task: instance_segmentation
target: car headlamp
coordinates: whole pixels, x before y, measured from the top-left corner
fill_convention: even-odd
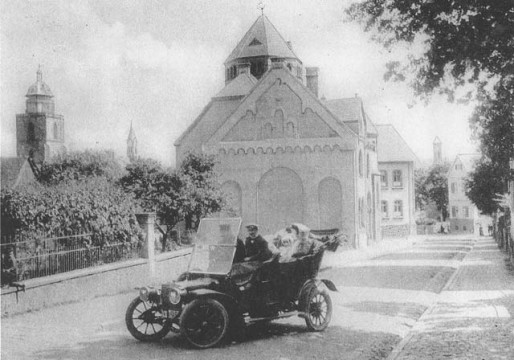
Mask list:
[[[181,297],[180,293],[178,289],[171,289],[169,293],[169,300],[171,304],[176,305],[180,302],[181,298]]]
[[[142,301],[148,301],[149,297],[149,289],[147,287],[143,287],[139,289],[139,296]]]

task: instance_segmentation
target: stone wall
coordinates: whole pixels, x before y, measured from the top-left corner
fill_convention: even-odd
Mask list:
[[[158,285],[164,281],[169,281],[174,279],[187,268],[191,250],[186,249],[171,253],[163,254],[156,257],[155,270],[155,275],[151,278],[147,259],[130,260],[122,263],[105,265],[93,268],[79,270],[43,278],[29,280],[24,283],[26,287],[25,292],[21,291],[17,293],[13,288],[2,289],[1,300],[1,316],[23,313],[61,304],[86,300],[101,296],[112,295],[129,291],[139,286],[150,285]]]
[[[394,238],[408,237],[410,233],[410,229],[409,225],[405,224],[401,225],[383,225],[382,228],[382,237],[385,238],[395,237]]]

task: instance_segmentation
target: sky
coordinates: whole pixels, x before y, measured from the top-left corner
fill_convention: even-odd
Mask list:
[[[53,91],[57,114],[64,115],[66,144],[69,150],[110,149],[123,157],[126,152],[126,142],[132,122],[138,141],[139,156],[157,159],[167,166],[175,164],[174,142],[199,114],[209,101],[224,85],[224,61],[260,14],[257,0],[137,0],[115,1],[55,0],[1,0],[0,5],[0,86],[1,156],[16,156],[16,114],[25,112],[25,95],[29,86],[35,82],[37,67],[41,64],[44,80]],[[357,24],[345,22],[344,10],[350,0],[266,0],[264,12],[284,38],[291,41],[295,52],[306,66],[320,67],[320,94],[330,99],[360,96],[373,123],[392,123],[421,161],[430,161],[432,157],[432,142],[437,135],[443,143],[443,157],[452,160],[456,154],[475,152],[476,144],[472,142],[468,120],[471,110],[470,106],[449,104],[442,98],[436,97],[428,104],[415,103],[407,84],[384,82],[385,62],[393,56],[371,41]]]

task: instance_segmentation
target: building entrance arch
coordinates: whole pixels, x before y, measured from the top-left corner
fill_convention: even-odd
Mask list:
[[[304,193],[302,181],[298,174],[289,168],[279,167],[270,170],[263,175],[258,183],[257,210],[257,221],[261,227],[261,233],[266,234],[273,233],[295,222],[303,222],[304,197]]]

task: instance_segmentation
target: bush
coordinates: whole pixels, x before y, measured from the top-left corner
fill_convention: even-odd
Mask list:
[[[4,234],[17,232],[59,235],[68,235],[83,232],[92,232],[93,245],[103,245],[107,243],[128,242],[141,241],[142,234],[135,217],[135,208],[133,198],[111,183],[105,178],[93,178],[86,181],[76,182],[70,181],[62,183],[58,186],[49,186],[45,187],[40,185],[25,187],[14,190],[3,190],[1,194],[1,213],[2,229]]]
[[[433,225],[437,222],[436,221],[435,219],[427,218],[424,218],[420,219],[416,219],[416,225]]]
[[[102,177],[112,181],[116,180],[122,176],[124,171],[121,165],[116,160],[113,151],[92,151],[88,150],[81,152],[74,152],[63,155],[49,162],[43,163],[40,170],[39,180],[42,184],[49,185],[56,185],[68,181],[85,181],[90,178],[98,177]]]

